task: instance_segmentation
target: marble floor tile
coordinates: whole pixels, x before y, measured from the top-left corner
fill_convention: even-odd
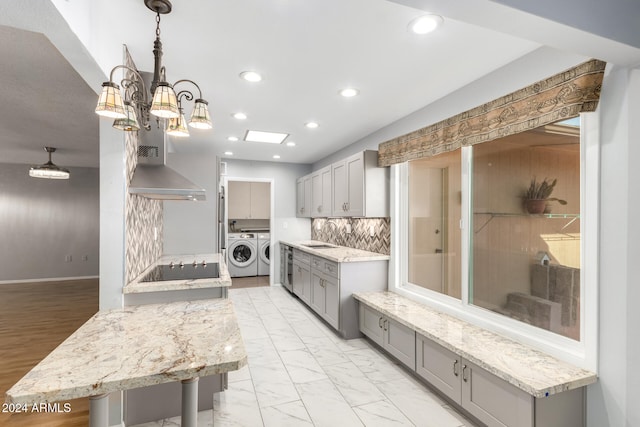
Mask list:
[[[318,427],[333,427],[338,426],[343,427],[362,426],[363,424],[351,407],[346,401],[331,381],[327,379],[313,382],[297,384],[295,385],[314,425]]]
[[[262,408],[262,416],[265,427],[297,427],[314,426],[303,403],[299,400],[294,402]]]
[[[279,329],[269,330],[270,337],[274,346],[278,352],[294,350],[298,350],[305,349],[306,347],[305,343],[302,341],[292,328],[289,327],[289,329]]]
[[[245,380],[228,384],[229,388],[223,392],[215,394],[213,415],[214,419],[213,425],[217,427],[231,427],[258,426],[262,424],[262,419],[253,384],[251,380]],[[200,427],[200,421],[197,425]]]
[[[350,362],[326,366],[325,365],[324,369],[328,376],[346,400],[352,406],[358,406],[381,401],[386,399],[385,395],[377,388],[375,384],[360,371],[356,365]]]
[[[444,405],[444,401],[428,390],[425,386],[419,385],[412,379],[400,379],[398,380],[377,384],[378,388],[387,396],[388,400],[394,404],[413,424],[419,427],[458,427],[465,424],[464,418],[458,418],[447,409]],[[473,424],[469,424],[469,427],[475,426]]]
[[[332,341],[326,337],[325,337],[307,342],[306,346],[319,364],[324,367],[325,366],[343,363],[350,361],[350,360],[340,348]]]
[[[404,426],[413,426],[410,420],[404,416],[402,412],[389,401],[385,400],[355,407],[353,409],[366,427],[381,427]]]
[[[281,351],[279,353],[293,383],[301,383],[321,380],[322,379],[327,379],[327,376],[321,367],[308,350],[304,349],[302,350]]]
[[[228,374],[228,381],[229,383],[246,380],[250,380],[251,376],[248,365],[245,366],[239,370],[235,371],[230,371]]]
[[[283,329],[289,330],[293,332],[293,330],[290,325],[290,323],[280,312],[276,312],[278,313],[267,315],[260,315],[260,319],[264,327],[270,332],[274,330],[278,330]]]
[[[250,370],[253,381],[258,402],[261,408],[285,403],[289,403],[301,399],[283,364],[279,366],[250,366]]]
[[[378,383],[391,381],[410,376],[411,375],[406,372],[395,362],[385,355],[372,348],[363,349],[350,351],[345,353],[354,364],[371,380]]]

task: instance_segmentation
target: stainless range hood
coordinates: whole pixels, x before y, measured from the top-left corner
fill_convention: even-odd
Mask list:
[[[150,199],[163,200],[179,200],[202,201],[206,200],[205,190],[195,184],[166,165],[167,143],[167,137],[163,129],[164,125],[164,119],[158,124],[155,120],[151,120],[151,130],[142,129],[138,131],[139,138],[138,149],[138,162],[129,189],[129,193],[141,195]],[[151,73],[141,73],[145,80],[151,77]]]
[[[129,189],[129,193],[141,195],[150,199],[163,200],[178,200],[201,201],[206,200],[205,190],[195,184],[166,165],[166,144],[164,132],[160,130],[156,132],[155,130],[147,131],[142,128],[139,132],[140,137],[138,149],[138,162]],[[152,123],[152,128],[157,128],[156,123]]]

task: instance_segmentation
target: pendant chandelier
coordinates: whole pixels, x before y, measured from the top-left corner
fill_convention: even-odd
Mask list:
[[[198,96],[195,100],[188,125],[197,129],[212,129],[212,124],[208,108],[208,102],[204,100],[199,86],[191,80],[183,79],[171,84],[167,83],[165,68],[160,61],[163,55],[160,37],[160,15],[171,13],[172,6],[169,0],[144,0],[146,7],[156,13],[156,38],[154,42],[154,71],[151,86],[147,92],[143,78],[135,68],[125,65],[118,65],[111,70],[109,81],[102,84],[102,89],[95,112],[99,115],[115,119],[112,127],[125,131],[137,131],[143,128],[147,130],[151,129],[150,120],[150,114],[167,121],[165,130],[167,134],[180,137],[190,136],[183,112],[182,101],[193,101],[194,93],[182,87],[187,84],[195,86]],[[119,85],[114,82],[114,72],[119,69],[127,70],[121,84],[124,89],[122,93]],[[174,88],[181,87],[177,93]]]
[[[49,156],[48,162],[44,164],[30,168],[29,175],[34,178],[55,179],[69,179],[70,173],[68,169],[60,167],[56,165],[52,162],[52,153],[56,151],[56,148],[52,147],[43,147]]]

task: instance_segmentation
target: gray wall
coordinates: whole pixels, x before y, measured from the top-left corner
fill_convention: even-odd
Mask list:
[[[11,164],[0,164],[0,234],[2,241],[0,248],[0,282],[23,281],[98,276],[99,268],[99,168],[70,168],[71,176],[69,180],[52,180],[31,178],[28,174],[29,165]],[[67,255],[71,255],[71,262],[64,261]]]
[[[168,153],[167,158],[167,165],[199,186],[206,190],[206,201],[199,202],[181,201],[164,201],[164,219],[163,254],[173,254],[213,253],[216,249],[217,229],[217,163],[215,155],[208,155],[200,153],[192,154]]]

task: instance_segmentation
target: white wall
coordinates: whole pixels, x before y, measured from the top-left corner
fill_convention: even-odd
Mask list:
[[[542,47],[494,72],[419,110],[405,117],[394,122],[313,164],[313,170],[317,170],[336,161],[355,153],[366,149],[377,150],[379,144],[394,138],[448,118],[525,87],[590,59],[582,56],[559,51],[551,48]]]
[[[280,240],[300,240],[309,239],[311,234],[310,218],[295,218],[296,206],[296,179],[311,172],[310,165],[270,162],[262,162],[228,159],[223,159],[227,164],[227,175],[228,179],[235,178],[268,179],[273,180],[272,193],[275,214],[271,222],[271,232],[272,242],[276,243]],[[279,270],[280,260],[279,249],[276,245],[271,251],[272,255],[271,259],[273,276],[273,283],[280,283]]]
[[[640,214],[640,170],[636,165],[640,149],[637,142],[640,137],[640,103],[635,94],[640,93],[640,71],[610,66],[605,77],[599,109],[601,128],[601,171],[600,230],[599,345],[599,382],[588,388],[587,418],[589,427],[640,426],[640,373],[637,368],[640,357],[640,335],[637,328],[640,323],[640,311],[637,306],[640,295],[638,287],[640,274],[640,223],[637,219]]]
[[[0,234],[2,241],[0,248],[0,282],[25,281],[80,277],[98,277],[99,253],[99,170],[95,168],[70,168],[71,175],[69,180],[53,180],[32,178],[27,174],[31,165],[13,164],[0,164]],[[46,153],[42,151],[42,163],[46,162]],[[71,262],[66,261],[66,256],[71,256]]]

